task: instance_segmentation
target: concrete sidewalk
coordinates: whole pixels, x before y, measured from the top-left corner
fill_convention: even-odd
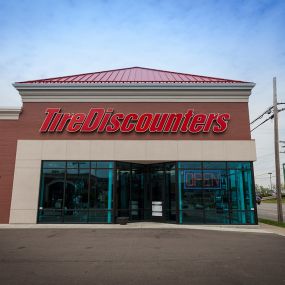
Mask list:
[[[183,225],[162,223],[146,222],[140,222],[138,223],[128,223],[127,225],[111,224],[0,224],[0,229],[120,229],[118,230],[127,229],[178,229],[201,230],[218,231],[233,232],[256,233],[272,234],[272,233],[280,235],[285,236],[285,229],[267,225],[263,224],[257,225]]]
[[[259,223],[260,227],[260,229],[264,230],[265,231],[269,231],[276,234],[283,236],[285,236],[285,228],[275,226],[262,223]]]

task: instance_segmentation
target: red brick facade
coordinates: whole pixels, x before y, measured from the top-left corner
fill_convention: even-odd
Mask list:
[[[18,139],[37,140],[58,140],[62,139],[79,140],[83,139],[93,140],[106,140],[110,139],[115,140],[250,140],[249,116],[247,103],[24,103],[23,109],[21,114],[19,120],[0,120],[0,131],[1,135],[0,144],[0,223],[8,223],[10,209],[16,153],[16,145]],[[131,112],[135,112],[139,114],[146,112],[157,113],[169,112],[170,113],[180,112],[184,113],[189,109],[194,109],[194,113],[230,113],[231,117],[226,131],[220,134],[208,133],[203,133],[193,134],[187,133],[149,134],[151,133],[139,134],[134,132],[125,134],[120,132],[112,134],[104,133],[69,133],[65,132],[61,133],[40,133],[39,129],[45,117],[45,110],[49,107],[56,107],[61,108],[63,112],[75,113],[80,112],[88,113],[89,109],[93,107],[112,108],[117,112],[127,113]]]

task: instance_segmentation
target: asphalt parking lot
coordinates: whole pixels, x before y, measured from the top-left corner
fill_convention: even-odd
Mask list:
[[[148,284],[192,284],[213,284],[285,284],[285,238],[272,234],[249,233],[178,229],[122,229],[1,229],[0,234],[0,284],[102,284],[131,285]]]

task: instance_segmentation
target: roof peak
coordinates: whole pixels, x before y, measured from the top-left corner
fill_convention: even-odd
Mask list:
[[[78,83],[76,84],[85,83],[101,84],[103,83],[107,84],[111,83],[120,84],[134,84],[138,83],[142,84],[147,83],[156,83],[160,84],[171,83],[173,84],[178,83],[185,83],[183,84],[195,83],[249,83],[243,81],[221,78],[191,74],[158,69],[136,66],[132,66],[134,67],[129,67],[95,72],[83,73],[74,75],[55,77],[43,79],[33,80],[18,82],[16,83],[23,84],[39,84]]]

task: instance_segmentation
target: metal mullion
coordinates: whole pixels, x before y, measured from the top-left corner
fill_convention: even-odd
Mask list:
[[[246,214],[247,210],[246,207],[247,209],[246,200],[246,188],[245,177],[245,173],[244,173],[245,171],[243,167],[242,168],[241,170],[242,174],[242,178],[243,192],[244,208],[245,220],[247,223],[246,218]]]
[[[202,161],[202,166],[201,170],[202,174],[202,191],[203,207],[203,223],[206,224],[206,220],[205,205],[205,195],[204,191],[205,193],[204,188],[204,162],[206,161]]]
[[[113,205],[112,214],[113,212],[112,221],[114,225],[116,218],[117,214],[116,212],[118,207],[117,202],[117,163],[115,160],[113,164],[113,170],[112,168],[113,174]]]
[[[232,192],[230,176],[230,170],[228,166],[229,165],[227,161],[226,163],[226,171],[228,187],[229,195],[229,224],[232,224]]]
[[[133,166],[132,168],[132,163],[130,163],[130,179],[129,183],[130,181],[129,192],[129,218],[131,222],[132,220],[132,214],[131,216],[132,210],[131,203],[130,203],[132,200],[132,187],[133,189],[132,185],[133,181],[132,176],[132,172]]]
[[[179,206],[179,198],[178,187],[181,187],[178,184],[179,178],[178,180],[179,171],[178,166],[178,162],[175,162],[175,189],[176,205],[176,223],[179,224],[180,211]]]
[[[251,169],[252,185],[252,202],[254,206],[254,211],[255,215],[254,220],[255,220],[255,224],[258,224],[257,207],[256,199],[255,182],[254,175],[253,162],[250,162]]]
[[[87,218],[87,223],[89,223],[89,221],[90,213],[89,215],[90,209],[90,197],[91,181],[91,161],[89,161],[89,172],[88,187],[88,203]]]
[[[166,220],[165,213],[166,197],[165,199],[166,195],[166,190],[167,192],[166,187],[166,163],[163,163],[163,175],[164,187],[163,185],[164,192],[162,189],[162,213],[163,217],[162,215],[162,220]]]
[[[143,190],[143,217],[144,221],[146,219],[145,214],[146,209],[145,208],[145,204],[146,206],[145,200],[147,197],[147,185],[148,181],[147,172],[147,167],[145,164],[143,167],[143,175],[144,179]]]
[[[140,216],[140,220],[144,220],[144,210],[145,202],[144,204],[145,200],[144,202],[145,196],[144,197],[145,193],[145,169],[144,165],[141,165],[142,172],[141,176],[142,174],[143,188],[144,189],[140,189],[140,196],[141,194],[140,199],[141,205]]]
[[[226,162],[225,161],[226,165],[225,171],[226,185],[226,190],[228,205],[228,213],[227,218],[230,225],[230,202],[229,187],[229,181],[228,177],[229,179],[228,172],[228,163]]]
[[[67,161],[65,161],[65,165],[64,180],[64,188],[63,197],[62,212],[61,210],[62,214],[62,223],[64,223],[65,222],[64,215],[65,202],[66,192],[66,184],[67,168]]]
[[[41,189],[42,187],[41,188],[43,176],[43,161],[41,161],[41,175],[40,179],[39,192],[38,202],[37,217],[37,223],[39,223],[39,218],[40,212],[39,214],[40,210],[39,212],[40,208],[40,200],[43,193],[42,194],[43,189]]]
[[[152,190],[152,179],[151,175],[152,175],[151,165],[150,164],[149,173],[149,185],[150,201],[150,211],[151,221],[153,221],[152,210],[153,195],[152,194],[153,190],[152,192],[153,188]]]

